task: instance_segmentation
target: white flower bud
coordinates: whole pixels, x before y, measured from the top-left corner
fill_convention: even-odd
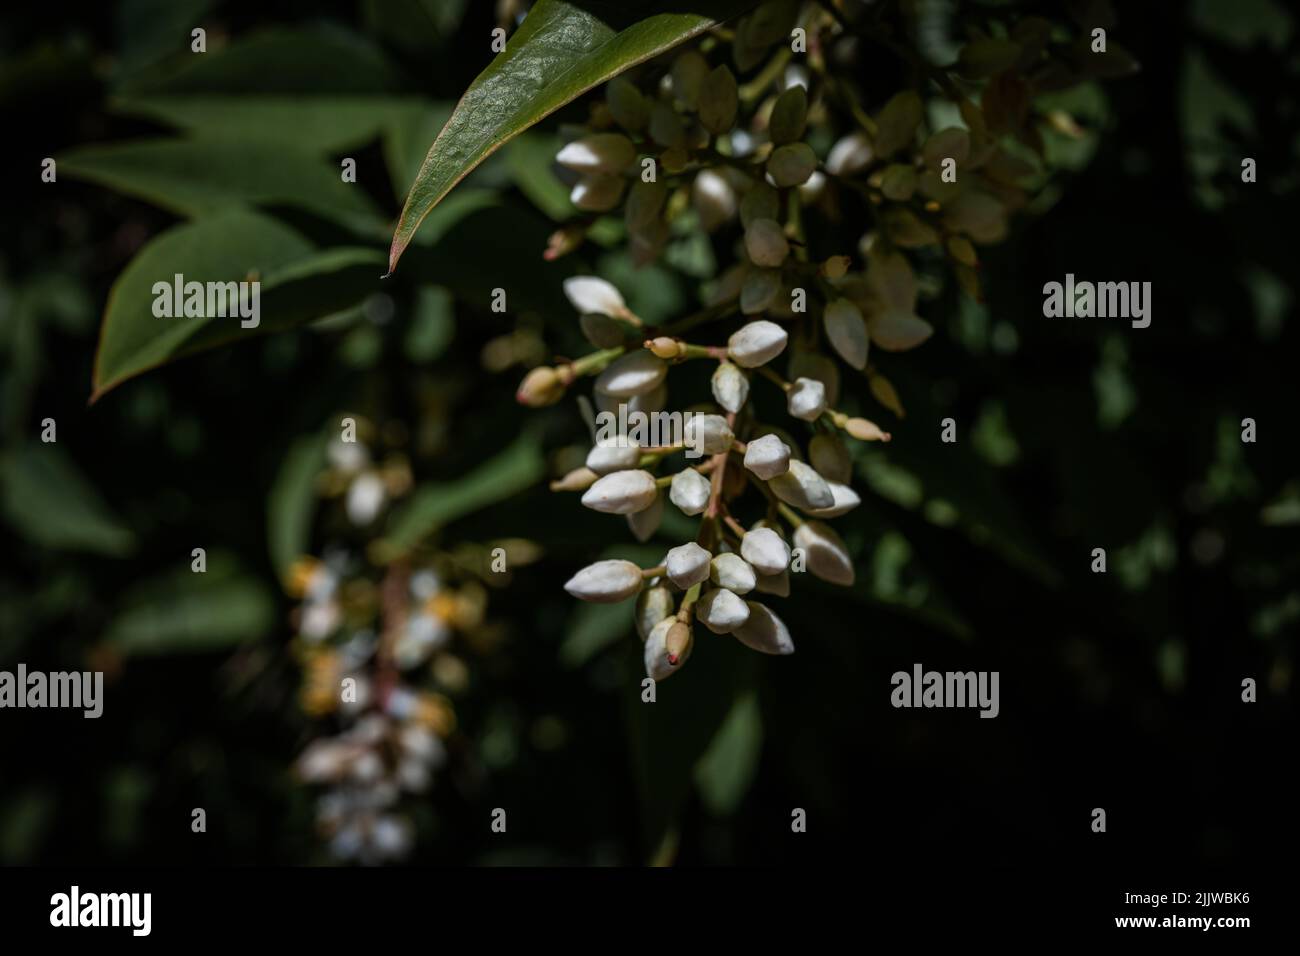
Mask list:
[[[648,350],[640,349],[620,357],[610,364],[597,378],[595,387],[598,392],[618,398],[627,398],[651,392],[663,382],[667,372],[667,364]]]
[[[762,575],[776,575],[788,569],[790,557],[790,549],[777,532],[770,528],[758,528],[745,533],[741,543],[741,556]]]
[[[715,400],[725,411],[733,413],[738,412],[748,398],[749,383],[747,378],[736,365],[725,361],[720,362],[711,379],[711,389]]]
[[[857,306],[847,299],[841,298],[827,305],[824,314],[824,328],[831,343],[837,353],[851,366],[860,370],[866,366],[869,341],[866,324]]]
[[[626,515],[629,527],[637,541],[643,543],[649,540],[659,528],[664,512],[664,498],[663,494],[657,494],[650,506],[643,510]]]
[[[646,640],[643,655],[647,675],[656,681],[662,681],[679,670],[689,657],[694,642],[688,642],[674,665],[669,659],[668,639],[670,631],[677,622],[675,618],[666,618],[653,628]]]
[[[730,552],[716,555],[711,561],[710,578],[713,583],[738,595],[745,594],[754,589],[757,580],[754,568],[740,556]]]
[[[847,484],[851,478],[852,468],[851,460],[847,447],[837,434],[818,434],[809,442],[809,459],[814,469],[829,482]]]
[[[667,401],[667,392],[666,383],[661,383],[658,387],[647,393],[624,399],[611,396],[599,391],[594,391],[593,395],[597,411],[608,413],[617,421],[620,415],[620,408],[626,408],[623,414],[629,416],[635,413],[651,414],[663,410]]]
[[[673,476],[670,488],[670,500],[686,515],[699,515],[707,506],[711,490],[710,481],[693,469],[688,468]]]
[[[570,199],[574,206],[581,210],[593,212],[603,212],[615,209],[621,200],[626,183],[622,177],[600,174],[583,176],[573,188],[570,195]]]
[[[696,617],[712,631],[719,634],[730,633],[745,623],[749,615],[749,610],[744,601],[730,590],[721,588],[708,591],[702,596],[696,606]]]
[[[695,449],[706,455],[714,455],[728,451],[734,441],[734,435],[724,416],[711,414],[694,414],[686,424],[684,431],[684,441],[688,448]]]
[[[583,505],[599,512],[625,515],[644,510],[653,504],[658,492],[654,476],[645,470],[624,470],[599,478],[583,495],[581,500]]]
[[[795,507],[808,511],[831,507],[834,503],[834,497],[826,481],[810,466],[800,461],[794,460],[789,463],[789,470],[769,481],[769,488],[782,500]]]
[[[712,556],[708,551],[693,541],[669,550],[665,560],[666,574],[673,584],[684,590],[707,579],[710,572]]]
[[[714,171],[705,169],[701,171],[694,180],[692,191],[693,204],[700,218],[701,224],[705,230],[711,232],[735,216],[738,208],[738,201],[734,191],[726,179]]]
[[[601,442],[592,448],[586,459],[586,467],[599,476],[611,474],[618,471],[635,469],[640,459],[641,449],[632,441],[621,435]]]
[[[746,251],[751,261],[761,267],[775,268],[783,264],[789,253],[789,244],[780,225],[773,219],[755,219],[746,228],[744,239]]]
[[[787,378],[793,380],[802,377],[812,378],[823,383],[826,391],[827,406],[836,406],[840,391],[840,370],[838,364],[829,356],[803,348],[793,349],[787,368]]]
[[[564,279],[563,291],[570,302],[579,313],[598,313],[611,316],[621,316],[627,313],[627,308],[624,300],[618,289],[606,280],[592,276],[577,276]]]
[[[798,187],[800,199],[806,204],[811,204],[820,196],[824,189],[827,181],[826,176],[820,171],[814,171],[809,177],[805,183]]]
[[[748,601],[747,605],[749,612],[746,622],[732,632],[735,637],[747,646],[763,653],[778,655],[787,655],[794,652],[794,645],[788,629],[782,620],[766,606],[754,601]]]
[[[794,531],[794,546],[803,550],[806,556],[808,570],[818,577],[829,582],[850,587],[854,582],[855,574],[852,562],[845,544],[832,528],[820,521],[807,521]]]
[[[826,410],[826,401],[825,388],[822,382],[810,378],[800,377],[793,384],[787,395],[788,412],[793,417],[807,421],[814,421]]]
[[[660,584],[641,591],[637,598],[634,617],[637,633],[641,640],[645,641],[655,625],[674,614],[674,597],[672,592],[666,585]]]
[[[862,171],[869,165],[873,157],[871,143],[863,132],[855,132],[837,141],[832,147],[827,157],[826,167],[829,172],[837,176],[850,176]]]
[[[747,443],[743,465],[761,479],[770,480],[786,473],[790,465],[790,448],[774,434],[769,434]]]
[[[637,151],[629,138],[619,133],[598,133],[583,137],[564,146],[556,156],[557,163],[576,172],[585,173],[616,174],[623,171],[635,161]]]
[[[350,483],[346,498],[346,512],[353,525],[365,526],[373,522],[382,508],[386,499],[386,489],[381,476],[376,472],[370,471],[358,476]]]
[[[817,163],[816,155],[806,143],[798,142],[778,147],[769,157],[766,168],[768,173],[776,185],[783,188],[801,185],[806,182],[815,170]]]
[[[721,64],[711,72],[705,81],[699,97],[698,116],[701,123],[710,133],[723,134],[734,125],[738,106],[738,90],[735,78],[727,66]]]
[[[728,338],[728,354],[732,361],[745,368],[753,368],[763,365],[781,353],[786,346],[788,335],[785,329],[773,322],[766,320],[758,320],[746,324]]]
[[[601,560],[580,570],[565,585],[565,590],[574,597],[594,603],[616,603],[631,597],[639,591],[643,580],[640,568],[634,563],[624,560]]]
[[[790,594],[790,582],[788,570],[775,575],[761,575],[757,580],[756,592],[787,598]]]
[[[835,501],[830,507],[809,512],[821,518],[832,518],[841,516],[859,505],[861,499],[854,489],[846,484],[830,481],[828,485],[832,492]]]

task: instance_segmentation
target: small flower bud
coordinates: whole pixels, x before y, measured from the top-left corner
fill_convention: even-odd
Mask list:
[[[724,133],[734,125],[738,106],[738,89],[735,79],[728,66],[720,65],[709,74],[700,93],[698,108],[698,114],[701,124],[710,132],[716,135]]]
[[[774,434],[768,434],[747,443],[744,459],[744,466],[762,480],[771,480],[786,473],[790,465],[790,448]]]
[[[589,227],[586,223],[574,223],[560,228],[553,232],[548,238],[546,247],[543,253],[544,260],[549,262],[558,260],[579,248],[585,240]]]
[[[808,446],[810,464],[829,482],[849,483],[852,471],[852,464],[847,447],[838,434],[826,434],[822,433],[813,437]]]
[[[816,576],[831,583],[847,586],[854,584],[855,573],[846,545],[829,526],[820,521],[807,521],[794,530],[794,546],[803,549],[807,557],[807,568]]]
[[[869,342],[865,321],[856,305],[846,298],[840,298],[827,305],[824,315],[824,327],[831,344],[844,361],[852,367],[860,370],[866,366]]]
[[[774,183],[779,187],[786,188],[801,185],[806,182],[816,169],[817,159],[812,149],[805,143],[800,142],[781,146],[776,149],[768,159],[766,168]]]
[[[869,420],[862,418],[850,418],[843,426],[846,432],[853,438],[864,441],[889,441],[891,436]]]
[[[809,513],[821,518],[830,518],[837,517],[846,513],[859,505],[861,499],[854,489],[850,485],[832,481],[828,481],[835,502],[828,508],[818,509]]]
[[[786,346],[788,335],[785,329],[773,322],[766,320],[759,320],[748,323],[728,338],[728,354],[732,361],[745,368],[753,368],[763,365],[781,353]]]
[[[810,466],[800,461],[795,460],[790,462],[788,471],[770,480],[769,487],[783,501],[802,510],[809,511],[830,507],[834,504],[834,496],[825,480]]]
[[[624,399],[613,397],[599,391],[593,391],[594,401],[598,412],[605,412],[617,418],[622,414],[630,415],[634,412],[640,414],[651,414],[663,410],[667,401],[667,391],[666,384],[662,383],[658,387],[647,393]],[[625,408],[625,413],[619,410]]]
[[[654,627],[647,638],[644,649],[643,658],[647,675],[656,681],[661,681],[674,674],[689,657],[692,644],[688,642],[685,648],[677,657],[676,663],[670,662],[667,643],[669,633],[677,622],[675,618],[667,618]]]
[[[669,360],[678,358],[682,352],[682,347],[680,341],[670,337],[662,336],[646,342],[645,347],[660,359]]]
[[[570,199],[574,206],[582,210],[592,212],[604,212],[616,208],[621,200],[626,183],[623,178],[611,175],[597,174],[584,176],[572,189]]]
[[[756,576],[754,568],[740,556],[730,552],[716,555],[711,561],[710,579],[713,583],[738,595],[748,593],[756,586]]]
[[[692,631],[689,625],[680,621],[674,621],[669,628],[665,636],[665,652],[669,663],[675,666],[681,663],[688,655],[692,639]]]
[[[689,467],[673,476],[670,488],[670,500],[686,515],[696,515],[705,511],[710,495],[710,481]]]
[[[862,171],[871,163],[873,156],[872,145],[863,132],[855,132],[837,141],[832,147],[827,157],[826,167],[829,172],[837,176],[851,176]]]
[[[565,395],[566,387],[555,369],[547,366],[542,366],[529,371],[516,391],[516,399],[519,403],[529,407],[542,407],[556,403]]]
[[[754,219],[745,230],[744,240],[746,251],[751,261],[761,267],[775,268],[783,264],[789,253],[789,244],[779,224],[773,219]]]
[[[741,542],[741,555],[760,575],[776,575],[788,568],[790,557],[790,549],[777,532],[769,528],[757,528],[746,533]]]
[[[729,450],[734,442],[734,434],[723,416],[710,414],[694,414],[685,425],[684,438],[687,447],[707,455],[720,454]]]
[[[706,169],[701,171],[695,178],[692,189],[692,198],[694,207],[699,216],[702,227],[707,231],[712,232],[737,214],[738,203],[735,192],[725,178],[714,171]]]
[[[624,560],[603,560],[594,563],[577,572],[565,585],[566,591],[576,598],[595,603],[617,603],[631,597],[639,591],[643,580],[640,568],[634,563]]]
[[[579,173],[590,174],[619,174],[635,161],[636,151],[630,139],[619,133],[596,133],[569,143],[560,150],[556,157],[558,164]]]
[[[634,616],[635,624],[638,635],[642,641],[646,640],[654,626],[674,614],[674,597],[672,592],[665,584],[643,589],[637,597]]]
[[[654,476],[645,470],[624,470],[599,478],[584,494],[581,500],[584,506],[600,512],[626,515],[641,511],[653,505],[658,492]]]
[[[650,392],[659,386],[666,376],[667,366],[659,357],[645,350],[639,350],[625,355],[615,360],[598,376],[595,385],[597,391],[616,398],[628,398]]]
[[[575,276],[563,280],[563,291],[570,302],[579,313],[597,313],[615,317],[625,316],[628,312],[624,299],[618,289],[606,280],[592,276]]]
[[[799,377],[793,384],[787,394],[788,411],[791,416],[806,421],[815,421],[826,409],[825,386],[819,381],[809,378]]]
[[[583,491],[590,487],[600,476],[590,468],[582,467],[571,471],[558,480],[551,482],[549,486],[551,491],[562,492]]]
[[[840,371],[838,363],[829,356],[803,348],[793,349],[787,368],[787,377],[792,380],[802,377],[811,378],[823,383],[826,393],[827,406],[836,406],[839,397],[840,389]]]
[[[769,121],[769,138],[777,146],[794,143],[803,137],[807,116],[807,93],[803,86],[792,85],[778,97],[773,107]]]
[[[720,362],[711,379],[711,389],[715,400],[726,412],[737,413],[747,400],[749,389],[749,381],[735,364],[725,361]]]
[[[696,617],[712,631],[719,634],[730,633],[745,623],[749,615],[749,610],[744,601],[734,593],[724,588],[718,588],[705,593],[696,605]]]
[[[712,556],[709,551],[694,542],[689,542],[669,550],[665,559],[666,574],[673,584],[685,590],[709,578]]]
[[[788,629],[782,620],[766,606],[754,601],[748,601],[747,606],[749,613],[747,620],[732,632],[735,637],[747,646],[763,653],[778,655],[786,655],[794,653],[794,645]]]

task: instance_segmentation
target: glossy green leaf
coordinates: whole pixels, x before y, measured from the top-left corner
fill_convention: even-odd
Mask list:
[[[361,189],[342,180],[341,169],[308,148],[264,141],[150,139],[76,149],[57,158],[59,171],[138,198],[190,218],[227,209],[233,205],[286,205],[296,207],[355,230],[360,235],[371,237],[384,234],[384,217]]]
[[[21,447],[0,458],[0,501],[6,521],[30,541],[48,549],[89,552],[117,557],[130,553],[136,544],[131,530],[112,513],[89,481],[58,445],[41,443]]]
[[[652,0],[582,0],[538,0],[506,47],[473,82],[429,150],[407,199],[393,239],[389,267],[393,269],[426,215],[465,175],[503,144],[575,98],[626,69],[660,53],[753,6],[753,0],[690,0],[671,12],[653,12],[662,5]]]
[[[129,377],[183,356],[235,340],[285,328],[346,308],[377,287],[382,257],[371,249],[343,248],[318,252],[304,237],[276,220],[239,208],[169,229],[148,243],[124,270],[111,289],[101,330],[94,377],[94,399]],[[171,282],[177,273],[186,281],[215,282],[241,281],[254,277],[260,281],[259,326],[243,328],[239,317],[161,318],[154,314],[154,283]]]
[[[386,537],[376,543],[377,552],[387,560],[407,552],[446,524],[523,491],[541,478],[545,469],[541,447],[536,435],[525,433],[512,444],[480,466],[454,480],[421,486],[390,519]]]

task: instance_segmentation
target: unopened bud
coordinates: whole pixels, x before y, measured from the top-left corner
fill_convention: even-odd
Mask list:
[[[870,141],[863,132],[855,132],[837,141],[832,147],[827,157],[826,167],[829,172],[838,176],[850,176],[862,171],[872,162],[873,152]]]
[[[669,337],[658,337],[645,343],[645,347],[660,359],[669,360],[678,358],[682,352],[682,346],[679,340]]]
[[[651,392],[661,384],[666,376],[667,366],[659,357],[643,349],[622,356],[609,365],[597,378],[595,387],[598,392],[617,398],[627,398]]]
[[[709,578],[712,556],[709,551],[694,542],[689,542],[669,550],[665,559],[666,574],[673,584],[685,590]]]
[[[634,615],[636,630],[641,640],[645,642],[655,625],[674,614],[674,597],[672,591],[665,585],[661,584],[641,591],[637,598]]]
[[[675,666],[681,663],[687,655],[692,639],[692,631],[688,624],[676,620],[669,628],[665,636],[665,652],[669,663]]]
[[[789,504],[802,510],[809,511],[830,507],[834,504],[833,494],[825,480],[810,466],[803,462],[795,460],[790,462],[788,471],[770,480],[769,487],[779,498]]]
[[[728,354],[732,361],[743,368],[753,368],[763,365],[781,353],[784,349],[788,340],[788,334],[785,329],[773,322],[766,320],[758,320],[747,324],[728,338]]]
[[[624,470],[634,469],[640,460],[641,450],[636,443],[622,435],[599,443],[591,449],[586,460],[586,467],[596,475],[601,476]]]
[[[786,473],[790,465],[790,449],[780,438],[773,434],[768,434],[747,443],[744,459],[744,466],[762,480],[770,480]]]
[[[569,472],[561,478],[551,482],[549,486],[551,491],[560,492],[582,491],[588,489],[600,476],[594,471],[587,467],[580,467]]]
[[[709,481],[693,469],[688,468],[673,476],[670,488],[670,501],[687,515],[697,515],[704,511],[709,499],[711,487]]]
[[[844,425],[844,430],[855,439],[866,441],[889,441],[891,437],[889,433],[883,431],[875,423],[863,418],[849,418]]]
[[[516,399],[519,403],[529,407],[543,407],[553,404],[561,399],[565,393],[565,385],[556,370],[552,367],[542,366],[529,371],[516,391]]]
[[[749,610],[744,601],[734,593],[724,588],[718,588],[709,591],[702,596],[696,606],[696,617],[712,631],[719,634],[730,633],[745,623],[749,615]]]
[[[720,362],[711,379],[711,387],[714,398],[725,411],[736,414],[748,399],[749,383],[743,372],[732,362]]]
[[[800,377],[795,381],[787,394],[788,411],[791,416],[806,421],[815,421],[826,409],[825,387],[822,383],[813,379]]]
[[[602,560],[583,568],[565,584],[565,589],[576,598],[595,603],[617,603],[631,597],[639,591],[643,580],[641,570],[636,564],[625,560]]]
[[[833,518],[843,515],[860,504],[860,497],[852,487],[846,484],[832,481],[828,481],[834,500],[833,504],[827,508],[814,510],[810,513],[820,518]]]
[[[622,177],[603,174],[585,175],[572,189],[570,199],[574,206],[582,210],[592,212],[603,212],[615,209],[621,200],[626,183]]]
[[[636,151],[630,139],[619,133],[597,133],[578,139],[564,146],[556,156],[557,163],[576,172],[587,174],[619,174],[635,161]]]
[[[732,632],[735,637],[747,646],[763,653],[778,655],[787,655],[794,652],[794,645],[788,629],[782,620],[766,606],[754,601],[748,601],[747,606],[749,613],[746,621]]]
[[[713,583],[738,595],[748,593],[756,586],[756,575],[753,567],[741,556],[729,552],[715,556],[711,561],[710,578]]]
[[[548,238],[546,247],[543,253],[544,261],[555,261],[572,252],[581,246],[588,232],[588,225],[584,223],[575,223],[563,227],[553,232]]]
[[[576,276],[563,280],[563,291],[570,302],[579,313],[597,313],[619,318],[628,313],[624,299],[618,289],[606,280],[592,276]]]
[[[827,525],[820,521],[807,521],[794,530],[794,546],[803,550],[807,558],[808,570],[818,577],[831,583],[851,587],[855,578],[854,568],[846,546],[840,537]]]
[[[670,662],[667,643],[669,633],[678,622],[673,618],[667,618],[656,625],[648,635],[644,649],[643,658],[647,675],[656,681],[661,681],[676,673],[689,657],[692,644],[688,641],[686,647],[678,654],[675,662]]]
[[[695,178],[692,189],[692,198],[694,207],[700,218],[701,226],[707,231],[711,232],[736,215],[738,204],[735,192],[725,178],[716,172],[707,169],[701,171]]]
[[[708,455],[720,454],[729,450],[734,442],[734,434],[723,416],[708,414],[694,414],[684,428],[685,443],[687,447]]]
[[[653,505],[658,493],[654,476],[645,470],[624,470],[599,478],[582,496],[582,505],[600,512],[626,515],[641,511]]]
[[[776,531],[770,528],[757,528],[746,533],[741,542],[741,556],[761,575],[774,575],[786,570],[789,564],[790,556],[789,547]]]

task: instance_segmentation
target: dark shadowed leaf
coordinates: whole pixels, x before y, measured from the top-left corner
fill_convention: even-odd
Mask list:
[[[0,499],[6,520],[30,541],[49,549],[92,552],[116,557],[130,553],[135,547],[135,536],[109,509],[77,466],[57,444],[31,444],[17,449],[0,458]]]

